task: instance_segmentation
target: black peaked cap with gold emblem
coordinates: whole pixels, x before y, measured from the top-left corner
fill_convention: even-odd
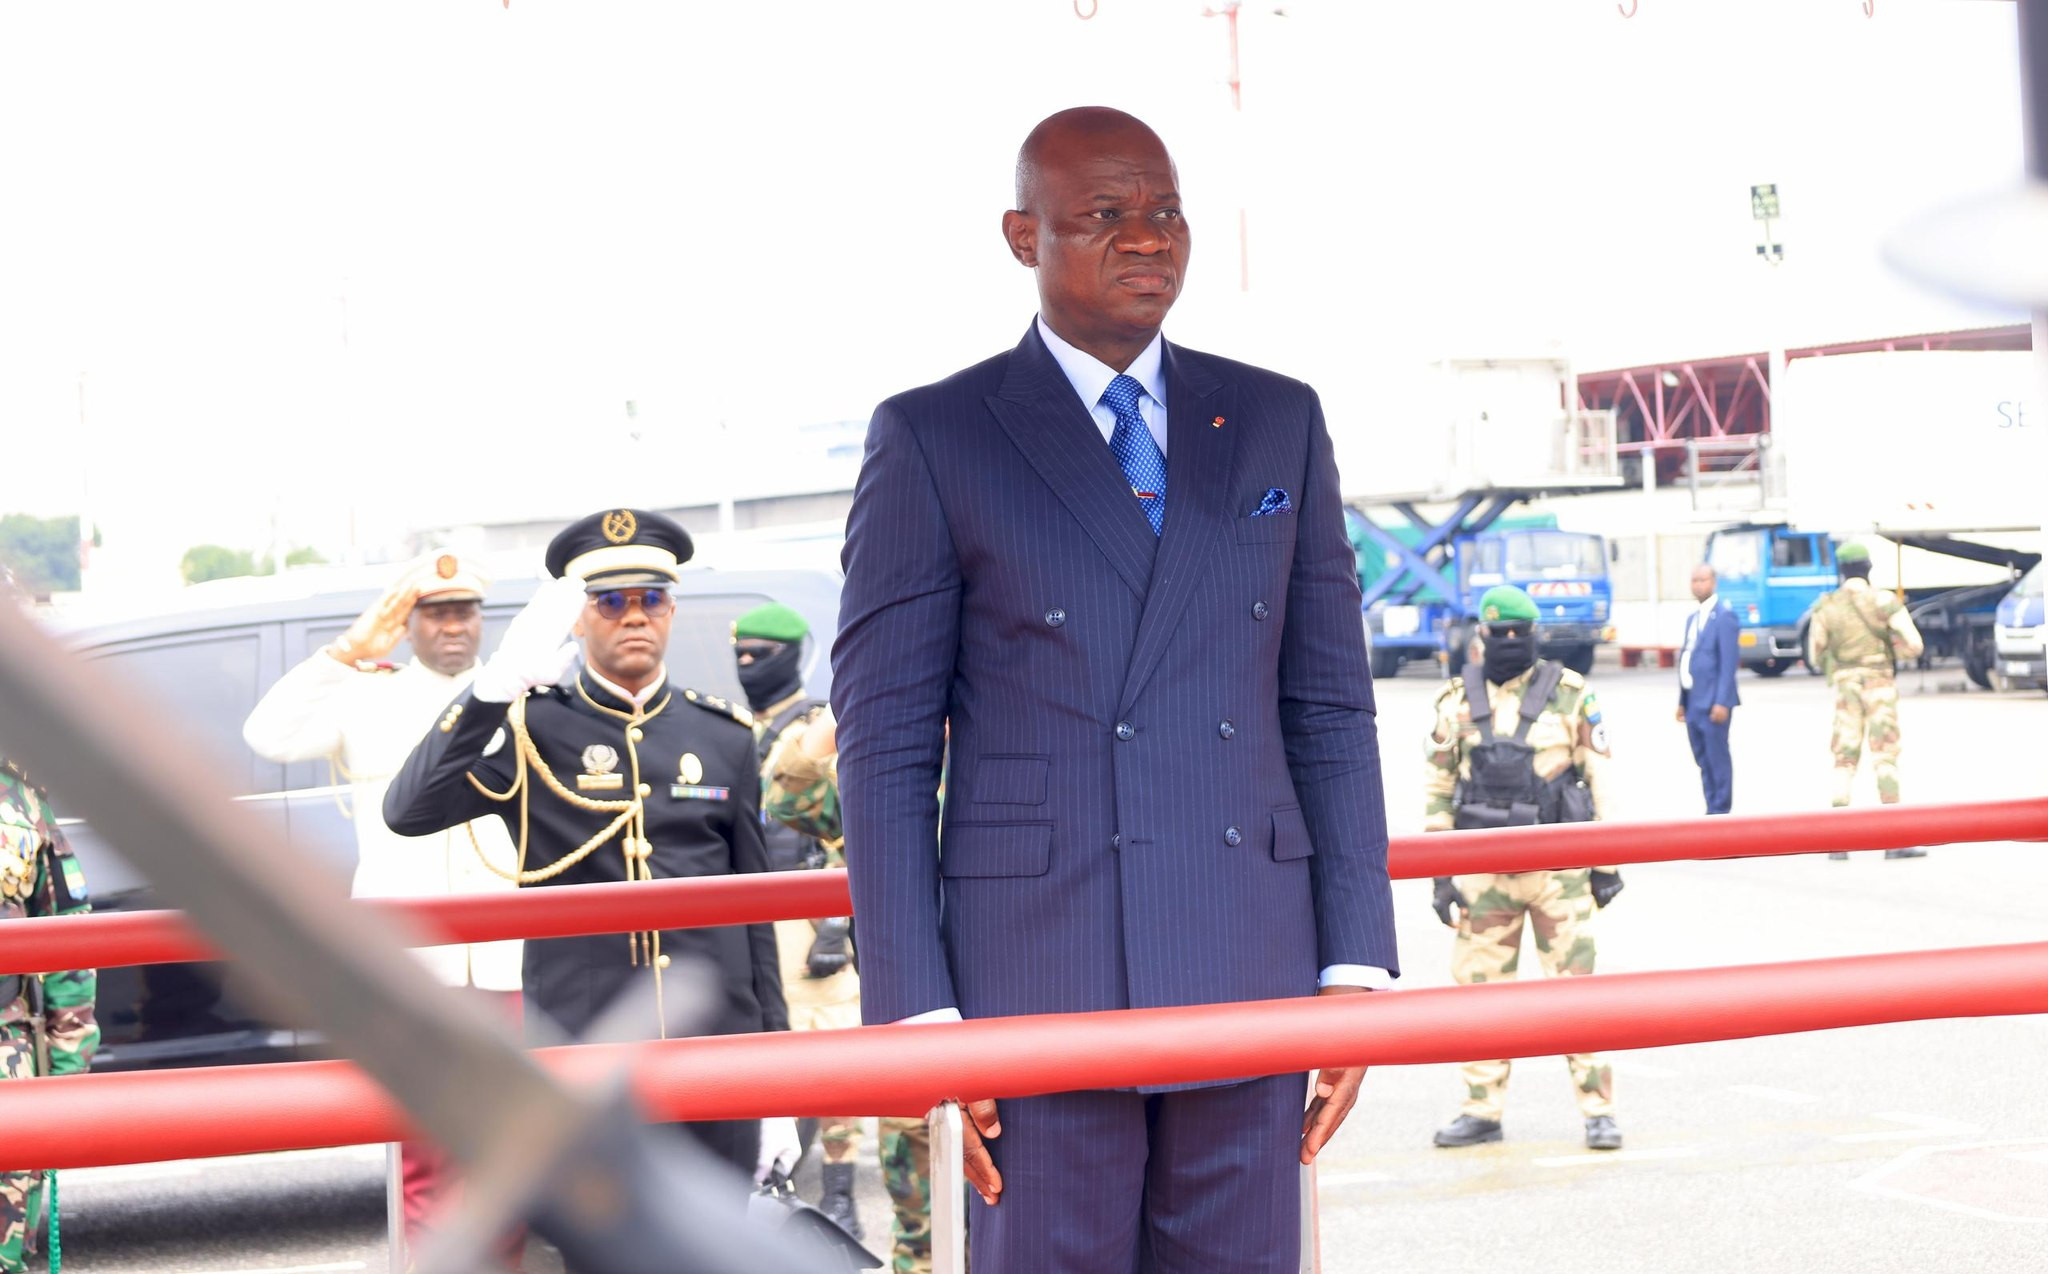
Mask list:
[[[690,559],[694,550],[690,535],[678,522],[657,512],[628,508],[613,508],[581,518],[558,533],[548,546],[544,566],[556,578],[573,576],[583,579],[589,592],[628,587],[663,587],[677,582],[679,566]]]

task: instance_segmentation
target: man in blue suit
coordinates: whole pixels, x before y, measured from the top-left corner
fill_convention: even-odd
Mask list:
[[[1732,710],[1740,703],[1736,687],[1739,623],[1732,609],[1717,597],[1717,575],[1711,566],[1702,563],[1693,570],[1690,589],[1699,605],[1687,618],[1678,664],[1680,686],[1677,719],[1685,724],[1695,760],[1699,766],[1708,814],[1729,814],[1732,802],[1732,763],[1729,744]]]
[[[1042,121],[1018,154],[1016,207],[1002,218],[1010,252],[1037,275],[1040,311],[1017,348],[877,408],[848,525],[840,632],[834,651],[843,808],[869,1023],[1120,1009],[1333,994],[1385,986],[1396,967],[1373,693],[1331,445],[1314,391],[1284,376],[1163,342],[1158,331],[1182,284],[1190,238],[1167,149],[1141,121],[1107,108],[1077,108]],[[1163,1090],[1066,1093],[969,1105],[968,1173],[979,1194],[970,1229],[976,1274],[1229,1270],[1240,1274],[1297,1269],[1299,1177],[1354,1103],[1362,1067],[1320,1071],[1312,1100],[1302,1074]],[[949,755],[943,832],[935,792]]]

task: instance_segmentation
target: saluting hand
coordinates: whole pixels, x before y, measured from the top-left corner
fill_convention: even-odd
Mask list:
[[[555,685],[574,667],[580,648],[570,637],[571,628],[582,612],[586,600],[582,581],[573,577],[544,582],[508,626],[497,649],[478,674],[472,686],[478,700],[508,704],[531,688]]]
[[[1309,1166],[1334,1135],[1355,1104],[1367,1069],[1363,1066],[1321,1069],[1316,1078],[1315,1095],[1308,1105],[1303,1119],[1300,1163]],[[1367,994],[1365,987],[1333,986],[1321,987],[1318,995]]]
[[[359,661],[377,661],[390,653],[406,635],[409,617],[419,597],[419,581],[410,575],[386,592],[357,617],[339,639],[325,648],[330,657],[352,666]]]

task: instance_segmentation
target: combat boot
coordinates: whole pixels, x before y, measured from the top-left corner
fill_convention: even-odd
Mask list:
[[[854,1240],[860,1241],[864,1236],[853,1197],[855,1163],[827,1163],[822,1165],[823,1196],[818,1209]]]
[[[1603,1115],[1590,1118],[1585,1121],[1587,1148],[1595,1150],[1620,1150],[1623,1143],[1622,1135],[1613,1116]]]
[[[1441,1147],[1460,1147],[1502,1141],[1504,1135],[1501,1121],[1477,1118],[1468,1114],[1461,1114],[1452,1123],[1437,1131],[1434,1137],[1434,1145]]]

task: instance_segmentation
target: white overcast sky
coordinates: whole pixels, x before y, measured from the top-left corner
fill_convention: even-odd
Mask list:
[[[1152,122],[1177,156],[1194,232],[1193,273],[1168,335],[1308,378],[1323,391],[1348,469],[1415,444],[1418,428],[1395,386],[1428,356],[1562,349],[1582,368],[2008,321],[1925,293],[1884,270],[1876,244],[1917,210],[2020,178],[2014,6],[1982,0],[1861,0],[1646,0],[1624,21],[1612,0],[1301,0],[1246,8],[1241,24],[1244,110],[1230,110],[1224,25],[1195,0],[1101,0],[1095,20],[1078,21],[1068,0],[752,0],[730,3],[407,0],[342,4],[11,4],[0,12],[0,511],[68,512],[89,496],[107,536],[169,557],[201,539],[259,547],[274,517],[288,540],[327,548],[378,544],[406,527],[691,497],[737,462],[711,439],[866,414],[876,400],[1014,344],[1035,308],[1031,282],[998,238],[1016,142],[1045,113],[1080,102],[1123,106]],[[1747,189],[1762,180],[1781,186],[1788,264],[1775,273],[1755,260]],[[625,401],[637,401],[663,464],[625,465]],[[1250,218],[1252,290],[1238,290],[1238,208]]]

